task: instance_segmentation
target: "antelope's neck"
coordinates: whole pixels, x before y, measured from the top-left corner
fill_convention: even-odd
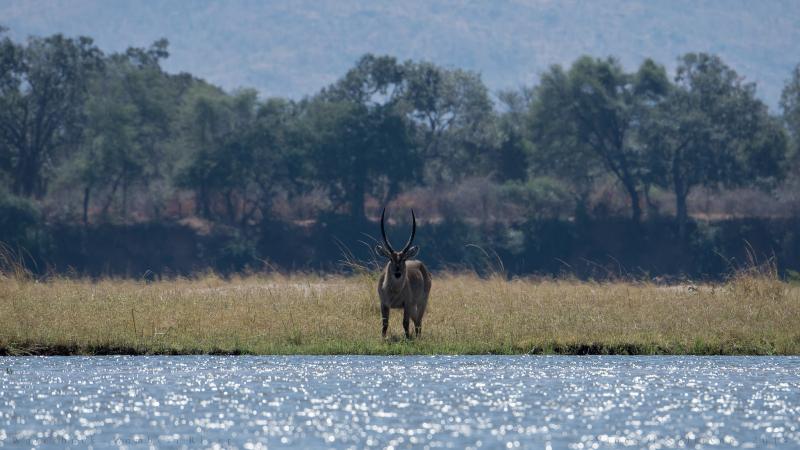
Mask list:
[[[407,283],[407,273],[404,273],[399,279],[394,277],[388,263],[384,271],[384,278],[383,287],[386,292],[392,294],[399,294],[403,289]]]

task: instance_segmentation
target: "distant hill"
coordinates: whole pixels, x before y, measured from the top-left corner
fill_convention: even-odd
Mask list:
[[[403,59],[414,58],[478,71],[493,90],[534,83],[540,73],[553,63],[567,64],[582,54],[618,56],[626,67],[633,68],[646,56],[672,67],[677,56],[688,51],[715,52],[749,80],[758,82],[760,95],[774,108],[792,67],[800,61],[800,0],[757,1],[743,0],[701,1],[691,0],[631,1],[412,1],[298,0],[274,2],[242,0],[224,1],[0,0],[0,24],[10,28],[15,38],[60,32],[93,36],[103,50],[121,50],[130,45],[144,46],[161,37],[169,38],[172,55],[165,66],[172,71],[187,71],[229,89],[254,86],[264,95],[299,97],[312,93],[342,75],[363,52],[388,53]]]

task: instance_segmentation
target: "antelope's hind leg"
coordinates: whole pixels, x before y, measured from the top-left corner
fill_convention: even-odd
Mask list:
[[[415,327],[415,337],[420,337],[421,335],[422,321],[422,314],[421,316],[419,305],[414,312],[412,319],[413,322]]]
[[[415,334],[417,337],[421,336],[422,324],[422,320],[426,309],[427,303],[427,299],[424,300],[426,301],[417,306],[416,314],[413,319],[415,326]]]
[[[389,318],[389,313],[390,309],[389,307],[382,304],[381,306],[382,328],[382,338],[386,338],[388,326]]]
[[[411,317],[411,313],[410,309],[407,305],[404,307],[403,320],[403,326],[406,338],[410,340],[411,336],[409,329],[409,324]]]

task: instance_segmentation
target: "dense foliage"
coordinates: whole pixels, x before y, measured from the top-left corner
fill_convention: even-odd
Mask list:
[[[0,240],[15,245],[30,245],[32,228],[44,222],[87,227],[114,224],[181,222],[200,232],[223,228],[234,238],[228,246],[234,254],[257,260],[253,243],[279,238],[281,227],[328,226],[361,231],[384,205],[413,206],[425,211],[423,222],[462,222],[491,234],[492,223],[517,224],[532,220],[585,221],[627,215],[639,232],[643,221],[675,213],[675,234],[691,246],[691,194],[701,189],[709,196],[739,188],[777,198],[772,216],[797,215],[796,189],[800,157],[800,68],[795,70],[782,93],[782,117],[774,116],[756,95],[755,88],[715,55],[690,53],[682,56],[673,76],[651,59],[630,73],[614,58],[581,57],[569,67],[553,66],[536,85],[492,96],[478,74],[422,61],[401,61],[389,56],[365,55],[335,83],[299,101],[281,98],[262,98],[253,90],[225,91],[191,75],[166,73],[160,65],[168,55],[168,43],[162,39],[148,48],[131,48],[122,53],[103,54],[89,38],[57,35],[19,43],[3,36],[0,45],[0,202],[21,219],[4,220]]]

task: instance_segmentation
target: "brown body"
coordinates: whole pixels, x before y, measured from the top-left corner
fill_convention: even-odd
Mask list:
[[[396,278],[393,273],[392,262],[388,262],[379,279],[378,290],[380,301],[382,321],[382,334],[385,338],[387,330],[390,309],[403,309],[403,326],[406,336],[410,338],[409,321],[413,321],[415,328],[415,335],[419,336],[421,332],[422,321],[426,308],[431,286],[431,276],[427,269],[420,260],[405,261],[405,274],[400,278]]]
[[[386,338],[390,309],[403,309],[403,326],[406,337],[410,339],[409,322],[414,321],[416,337],[421,334],[422,321],[426,308],[431,286],[431,276],[427,269],[422,262],[413,259],[418,253],[420,249],[416,246],[412,246],[416,229],[416,220],[412,209],[412,234],[402,251],[394,251],[386,236],[384,225],[385,213],[385,208],[381,217],[381,229],[383,240],[383,245],[376,245],[375,250],[377,255],[385,257],[388,261],[379,279],[377,291],[380,299],[382,326],[382,336]]]

